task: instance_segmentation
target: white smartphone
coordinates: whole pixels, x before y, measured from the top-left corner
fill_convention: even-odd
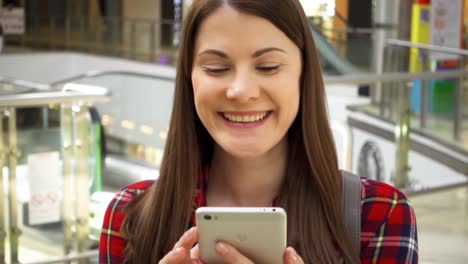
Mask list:
[[[199,236],[198,242],[199,246],[200,257],[203,262],[209,264],[223,263],[222,258],[216,253],[215,248],[216,242],[221,241],[227,242],[238,250],[244,255],[255,263],[262,264],[279,264],[283,263],[287,240],[287,217],[284,209],[276,207],[201,207],[196,210],[196,220]]]

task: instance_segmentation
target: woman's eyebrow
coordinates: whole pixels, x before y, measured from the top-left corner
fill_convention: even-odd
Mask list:
[[[256,58],[268,52],[279,51],[279,52],[288,53],[282,49],[274,47],[268,47],[266,48],[260,49],[253,53],[252,57],[255,58]],[[226,59],[230,57],[225,53],[219,50],[213,49],[208,49],[199,53],[198,56],[200,56],[206,54],[210,54],[218,56]]]
[[[216,55],[220,57],[228,59],[228,55],[221,51],[213,49],[208,49],[206,50],[205,50],[199,53],[198,56],[200,56],[206,54],[211,54]]]
[[[275,51],[279,51],[284,53],[288,53],[287,52],[279,48],[273,47],[266,47],[268,48],[264,48],[256,51],[252,56],[254,58],[258,57],[264,54],[265,53]]]

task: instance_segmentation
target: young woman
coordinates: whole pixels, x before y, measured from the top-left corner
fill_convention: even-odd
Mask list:
[[[359,257],[354,251],[343,218],[340,187],[341,177],[327,115],[324,87],[318,58],[306,17],[298,0],[196,0],[187,15],[180,49],[172,117],[159,179],[136,183],[122,189],[108,207],[105,217],[100,244],[100,263],[138,263],[199,263],[194,211],[199,206],[279,206],[286,209],[288,217],[288,247],[284,254],[284,263],[418,263],[417,240],[415,216],[404,195],[393,187],[374,181],[362,179],[362,199],[361,248]],[[216,250],[228,263],[253,263],[227,243],[217,243]]]

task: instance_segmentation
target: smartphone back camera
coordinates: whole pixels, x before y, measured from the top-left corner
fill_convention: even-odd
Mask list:
[[[204,215],[204,219],[207,220],[211,220],[212,219],[211,215]]]

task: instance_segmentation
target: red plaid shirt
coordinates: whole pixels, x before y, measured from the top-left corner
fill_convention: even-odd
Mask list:
[[[361,248],[360,258],[362,263],[377,263],[388,264],[399,263],[403,264],[418,263],[418,249],[416,220],[414,212],[405,195],[395,188],[387,184],[371,180],[361,179],[362,189]],[[155,181],[148,180],[129,185],[119,191],[110,203],[106,212],[100,238],[99,253],[99,263],[121,263],[125,260],[124,251],[127,242],[120,231],[121,224],[125,216],[122,211],[126,204],[137,195],[152,186]],[[195,209],[206,205],[205,193],[206,189],[206,178],[201,178],[194,202]],[[194,214],[192,214],[192,223],[194,223]]]

